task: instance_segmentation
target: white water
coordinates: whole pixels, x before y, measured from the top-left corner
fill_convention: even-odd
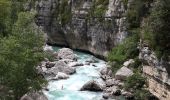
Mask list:
[[[44,91],[45,95],[47,96],[49,100],[100,100],[102,97],[102,93],[100,92],[95,92],[83,91],[79,91],[82,86],[86,83],[91,80],[95,80],[101,83],[102,81],[99,75],[99,70],[103,67],[105,66],[105,62],[101,60],[97,59],[100,61],[97,63],[93,63],[98,67],[95,67],[91,65],[87,65],[81,66],[76,69],[76,73],[70,76],[70,78],[65,80],[54,81],[50,81],[47,88],[50,90],[48,91]],[[81,62],[85,63],[85,61],[93,56],[88,54],[77,52],[75,52],[78,56],[79,57],[78,61]],[[54,50],[57,50],[59,48],[54,48]],[[62,88],[63,86],[63,90]]]

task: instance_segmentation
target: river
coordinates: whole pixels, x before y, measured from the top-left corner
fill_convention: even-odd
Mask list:
[[[47,96],[49,100],[101,100],[102,96],[102,92],[97,92],[83,91],[79,91],[82,86],[86,83],[91,80],[95,80],[101,83],[103,83],[102,79],[100,77],[99,72],[102,67],[105,67],[106,63],[105,61],[95,58],[99,61],[96,63],[91,64],[89,65],[85,65],[77,67],[76,72],[76,73],[70,76],[70,78],[63,80],[51,81],[49,82],[47,88],[50,90],[48,91],[44,91],[45,95]],[[78,56],[78,62],[86,63],[84,62],[94,56],[86,53],[74,51]],[[56,47],[54,47],[52,48],[56,51],[60,48]],[[95,67],[93,66],[94,64],[95,66]]]

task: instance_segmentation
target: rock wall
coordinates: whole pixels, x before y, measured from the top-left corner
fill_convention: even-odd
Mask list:
[[[61,16],[57,15],[62,8],[60,7],[61,3],[61,0],[39,0],[39,2],[36,2],[36,9],[38,13],[36,21],[38,25],[43,27],[45,32],[48,34],[48,43],[53,44],[68,46],[74,49],[78,49],[85,50],[89,51],[97,55],[104,56],[106,56],[109,50],[110,50],[116,45],[120,43],[125,38],[127,34],[126,29],[126,17],[123,16],[126,11],[124,7],[123,2],[120,0],[109,0],[109,5],[108,3],[107,9],[103,16],[100,17],[92,16],[89,17],[89,14],[92,10],[93,5],[95,0],[64,0],[67,1],[67,6],[68,6],[67,10],[70,9],[69,13],[68,11],[68,15],[69,15],[71,11],[71,17],[67,23],[63,25],[62,24],[60,20],[59,20]]]
[[[148,48],[150,47],[145,46],[141,46],[140,51],[140,53],[139,58],[143,60],[144,64],[143,62],[143,72],[144,74],[147,78],[148,83],[148,87],[149,91],[161,100],[169,100],[170,96],[170,71],[169,67],[170,65],[169,61],[170,61],[169,59],[159,61],[158,59],[153,51]]]

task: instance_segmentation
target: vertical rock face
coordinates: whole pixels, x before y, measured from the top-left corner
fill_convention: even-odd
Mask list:
[[[125,24],[126,18],[124,17],[125,9],[123,3],[119,0],[109,0],[109,2],[107,8],[102,17],[91,16],[89,17],[90,13],[92,10],[94,3],[95,0],[64,0],[65,2],[66,1],[67,8],[63,8],[61,7],[62,3],[63,0],[41,0],[40,1],[36,3],[36,8],[38,12],[37,19],[37,21],[36,19],[38,25],[43,27],[45,32],[48,34],[48,43],[62,45],[70,46],[71,48],[78,49],[86,50],[91,52],[97,55],[104,56],[106,56],[108,51],[112,49],[115,45],[119,44],[126,36],[127,32],[126,31],[126,22]],[[67,10],[66,16],[60,16],[59,14],[62,9]],[[62,23],[60,19],[61,19],[66,17],[67,23],[63,24]]]
[[[143,72],[144,74],[147,78],[149,91],[156,96],[161,100],[169,100],[170,96],[170,71],[169,67],[170,65],[169,61],[170,61],[169,59],[166,59],[166,61],[162,60],[163,61],[159,61],[156,56],[155,53],[148,49],[150,48],[143,46],[140,49],[140,53],[139,58],[143,60],[145,62],[143,66]]]

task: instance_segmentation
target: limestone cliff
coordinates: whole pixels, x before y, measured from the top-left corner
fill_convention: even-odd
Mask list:
[[[40,1],[36,3],[36,8],[38,12],[37,19],[37,21],[36,19],[38,25],[43,27],[45,32],[48,34],[48,43],[52,44],[63,45],[68,46],[75,49],[79,49],[89,51],[97,55],[104,56],[106,56],[109,50],[111,50],[114,46],[118,44],[125,38],[127,34],[126,29],[126,17],[124,17],[124,15],[126,11],[124,7],[123,2],[120,0],[104,0],[106,1],[100,0],[40,0]],[[95,13],[95,9],[97,14],[98,14],[98,10],[103,10],[103,15],[99,16],[91,13]],[[99,1],[106,2],[105,6],[104,8],[102,4],[95,5],[98,4],[95,2],[101,2]],[[103,9],[98,9],[98,8],[102,8]]]
[[[144,64],[143,62],[143,72],[144,74],[147,78],[148,83],[148,87],[149,91],[161,100],[169,100],[170,96],[170,67],[169,69],[170,63],[170,59],[166,59],[166,61],[162,59],[163,60],[158,60],[158,58],[157,58],[155,53],[151,50],[147,46],[141,45],[140,49],[140,53],[139,58],[143,60]]]

